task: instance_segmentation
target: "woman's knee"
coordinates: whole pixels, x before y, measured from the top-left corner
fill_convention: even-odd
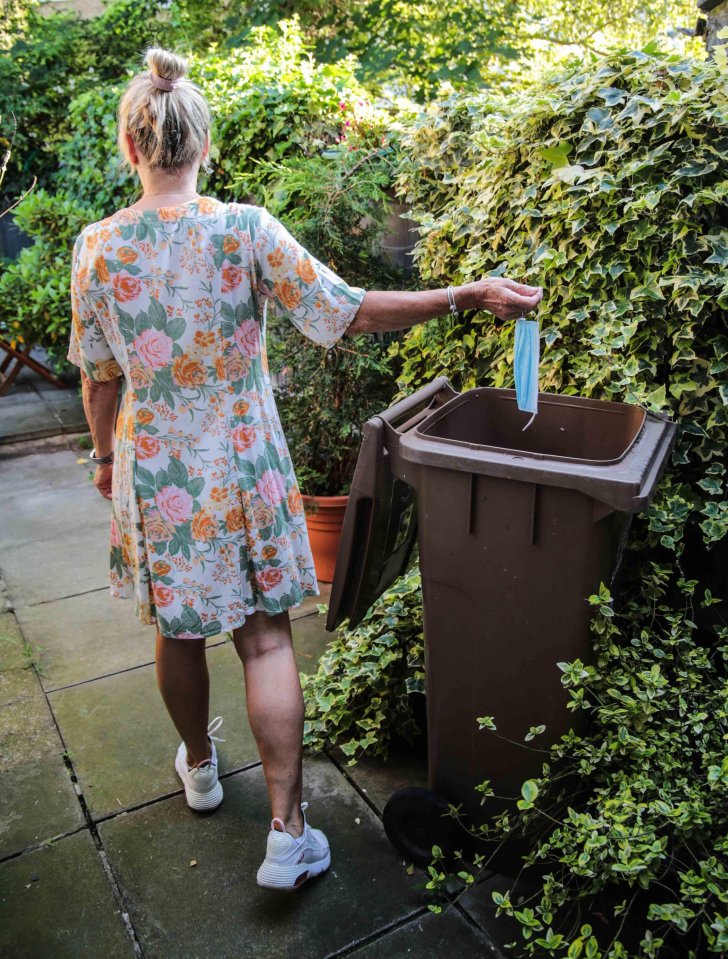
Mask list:
[[[244,624],[233,631],[233,642],[240,657],[244,662],[291,646],[292,641],[289,616],[287,611],[274,615],[268,614],[263,611],[256,611],[247,618]]]

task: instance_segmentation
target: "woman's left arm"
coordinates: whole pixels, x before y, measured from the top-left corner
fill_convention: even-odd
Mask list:
[[[118,394],[121,377],[116,377],[104,382],[93,382],[82,369],[81,375],[83,406],[97,456],[102,457],[113,452],[115,440],[115,424]],[[97,466],[94,484],[104,498],[111,499],[111,489],[113,469],[113,463]]]

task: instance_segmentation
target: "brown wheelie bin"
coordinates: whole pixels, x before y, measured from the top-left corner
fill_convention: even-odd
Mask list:
[[[326,627],[331,632],[345,619],[356,626],[373,602],[406,568],[417,540],[423,592],[429,790],[410,788],[394,794],[384,811],[385,830],[395,845],[409,861],[429,862],[432,845],[458,844],[457,824],[443,815],[451,802],[476,826],[509,803],[490,799],[484,806],[475,786],[489,778],[497,797],[519,797],[523,781],[540,773],[544,755],[521,746],[530,726],[546,725],[536,744],[544,749],[575,724],[557,662],[590,659],[590,597],[602,583],[612,586],[633,514],[645,508],[653,495],[674,439],[675,424],[638,406],[542,393],[535,422],[524,432],[530,414],[519,412],[513,389],[478,388],[459,394],[443,377],[366,422],[338,553]],[[499,735],[479,730],[476,718],[493,715]]]

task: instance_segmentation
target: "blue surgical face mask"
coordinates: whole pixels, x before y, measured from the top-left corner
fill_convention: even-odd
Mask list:
[[[531,418],[523,429],[529,428],[537,412],[538,398],[538,380],[540,349],[540,334],[538,321],[526,319],[522,317],[516,321],[514,355],[514,367],[516,394],[518,408],[523,411],[532,413]]]

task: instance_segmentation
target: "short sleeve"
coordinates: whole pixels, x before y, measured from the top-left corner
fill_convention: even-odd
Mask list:
[[[105,382],[122,375],[122,371],[110,348],[103,331],[100,326],[93,306],[83,294],[88,287],[89,269],[84,260],[84,242],[82,233],[76,240],[73,250],[70,288],[72,323],[69,348],[67,354],[68,361],[82,369],[90,380],[97,382]]]
[[[362,288],[350,286],[332,270],[309,253],[286,229],[276,218],[261,208],[253,242],[258,284],[263,286],[271,296],[279,311],[287,315],[300,332],[317,344],[330,348],[344,333],[352,322],[366,293]]]

